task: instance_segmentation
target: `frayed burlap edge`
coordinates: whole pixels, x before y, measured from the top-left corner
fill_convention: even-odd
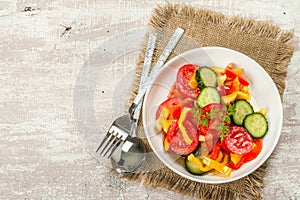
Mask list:
[[[153,32],[157,34],[159,43],[162,31],[169,19],[174,17],[183,16],[192,18],[198,16],[211,23],[226,24],[229,29],[244,33],[258,35],[269,40],[278,41],[279,47],[272,66],[263,66],[273,79],[282,98],[285,86],[285,79],[287,72],[287,68],[293,53],[293,47],[290,41],[293,35],[293,31],[281,31],[279,27],[270,24],[266,22],[259,22],[252,19],[246,19],[239,17],[235,17],[227,18],[222,14],[207,10],[201,9],[197,9],[185,6],[168,4],[164,6],[158,6],[153,12],[149,25]],[[249,175],[239,180],[230,183],[222,184],[208,184],[198,183],[184,178],[176,174],[167,168],[151,172],[129,174],[120,176],[135,182],[140,183],[152,187],[159,187],[192,197],[199,199],[249,199],[262,199],[260,190],[263,186],[263,179],[267,165],[267,161],[258,169]],[[146,42],[143,43],[141,51],[137,60],[137,74],[133,86],[133,91],[129,105],[137,93],[141,69],[144,59]],[[153,62],[155,62],[162,50],[155,49]],[[145,42],[147,37],[146,35]]]

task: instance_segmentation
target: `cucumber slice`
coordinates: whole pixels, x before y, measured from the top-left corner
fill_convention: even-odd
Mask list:
[[[260,138],[264,137],[268,130],[268,122],[264,115],[263,115],[260,113],[254,113],[249,115],[248,115],[245,117],[243,125],[248,132],[255,138]]]
[[[235,111],[232,117],[233,118],[233,122],[237,125],[243,125],[243,121],[246,116],[253,113],[254,112],[253,108],[249,102],[246,100],[242,99],[240,100],[236,100],[233,106],[234,106]]]
[[[214,103],[221,103],[221,100],[220,95],[217,89],[213,87],[205,87],[200,93],[198,97],[197,102],[198,106],[201,108],[209,104]]]
[[[216,87],[217,85],[217,73],[216,75],[215,71],[208,67],[201,67],[197,69],[196,74],[196,79],[198,83],[198,84],[201,89],[208,86],[212,87]]]
[[[192,174],[197,175],[201,175],[205,173],[206,172],[201,171],[197,165],[193,162],[188,160],[186,156],[185,160],[185,164],[187,171],[188,171]]]

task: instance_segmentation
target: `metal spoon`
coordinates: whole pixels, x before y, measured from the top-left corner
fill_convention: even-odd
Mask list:
[[[136,119],[135,121],[133,121],[131,131],[132,135],[127,138],[124,143],[120,148],[116,150],[116,152],[112,155],[111,160],[112,165],[118,173],[131,173],[136,171],[143,164],[145,160],[146,150],[144,144],[140,138],[136,137],[137,121]]]
[[[145,154],[146,150],[144,144],[141,139],[136,136],[137,124],[140,116],[141,104],[140,102],[134,112],[132,117],[132,121],[130,133],[128,137],[120,148],[116,149],[116,152],[112,155],[111,160],[112,165],[118,173],[131,173],[135,171],[144,163],[145,159]],[[142,70],[140,82],[139,87],[139,94],[141,91],[144,83],[149,74],[153,55],[154,50],[156,41],[156,37],[152,32],[149,36],[146,52],[144,63]]]

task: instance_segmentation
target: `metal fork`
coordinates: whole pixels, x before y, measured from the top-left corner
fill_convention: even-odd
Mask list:
[[[115,149],[123,142],[124,142],[131,133],[132,125],[129,113],[126,114],[117,118],[113,123],[109,129],[106,135],[99,146],[96,151],[97,152],[101,149],[100,155],[104,156],[105,157],[108,153],[108,159],[112,155]],[[142,70],[142,75],[140,83],[140,86],[144,78],[148,75],[152,60],[154,49],[155,47],[156,37],[153,33],[149,35],[148,43],[147,45],[145,58]]]
[[[152,71],[148,77],[145,74],[147,73],[142,72],[142,75],[146,77],[144,80],[141,79],[139,91],[137,95],[129,109],[127,114],[117,118],[113,123],[109,129],[106,135],[100,144],[96,151],[98,153],[104,157],[108,154],[107,158],[110,158],[113,153],[121,143],[125,141],[130,134],[131,136],[132,130],[135,135],[137,123],[137,117],[139,117],[139,114],[135,114],[136,108],[139,113],[140,111],[140,103],[149,85],[153,79],[158,73],[173,50],[183,34],[184,30],[180,28],[177,28],[166,47],[163,51]],[[154,50],[156,38],[153,34],[150,34],[148,41],[143,69],[143,70],[151,67],[152,58]]]

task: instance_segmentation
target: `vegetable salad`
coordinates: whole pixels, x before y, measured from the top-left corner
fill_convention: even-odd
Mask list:
[[[249,89],[250,82],[244,75],[243,68],[237,68],[235,64],[230,63],[223,69],[214,66],[210,67],[187,64],[180,67],[177,73],[176,79],[165,101],[161,103],[156,112],[156,121],[155,126],[163,135],[163,144],[165,151],[185,157],[185,167],[191,173],[197,175],[202,175],[208,173],[219,174],[230,176],[232,170],[237,170],[244,164],[256,158],[262,150],[262,139],[268,130],[268,122],[266,118],[267,111],[263,108],[255,112],[250,102],[251,96]]]

